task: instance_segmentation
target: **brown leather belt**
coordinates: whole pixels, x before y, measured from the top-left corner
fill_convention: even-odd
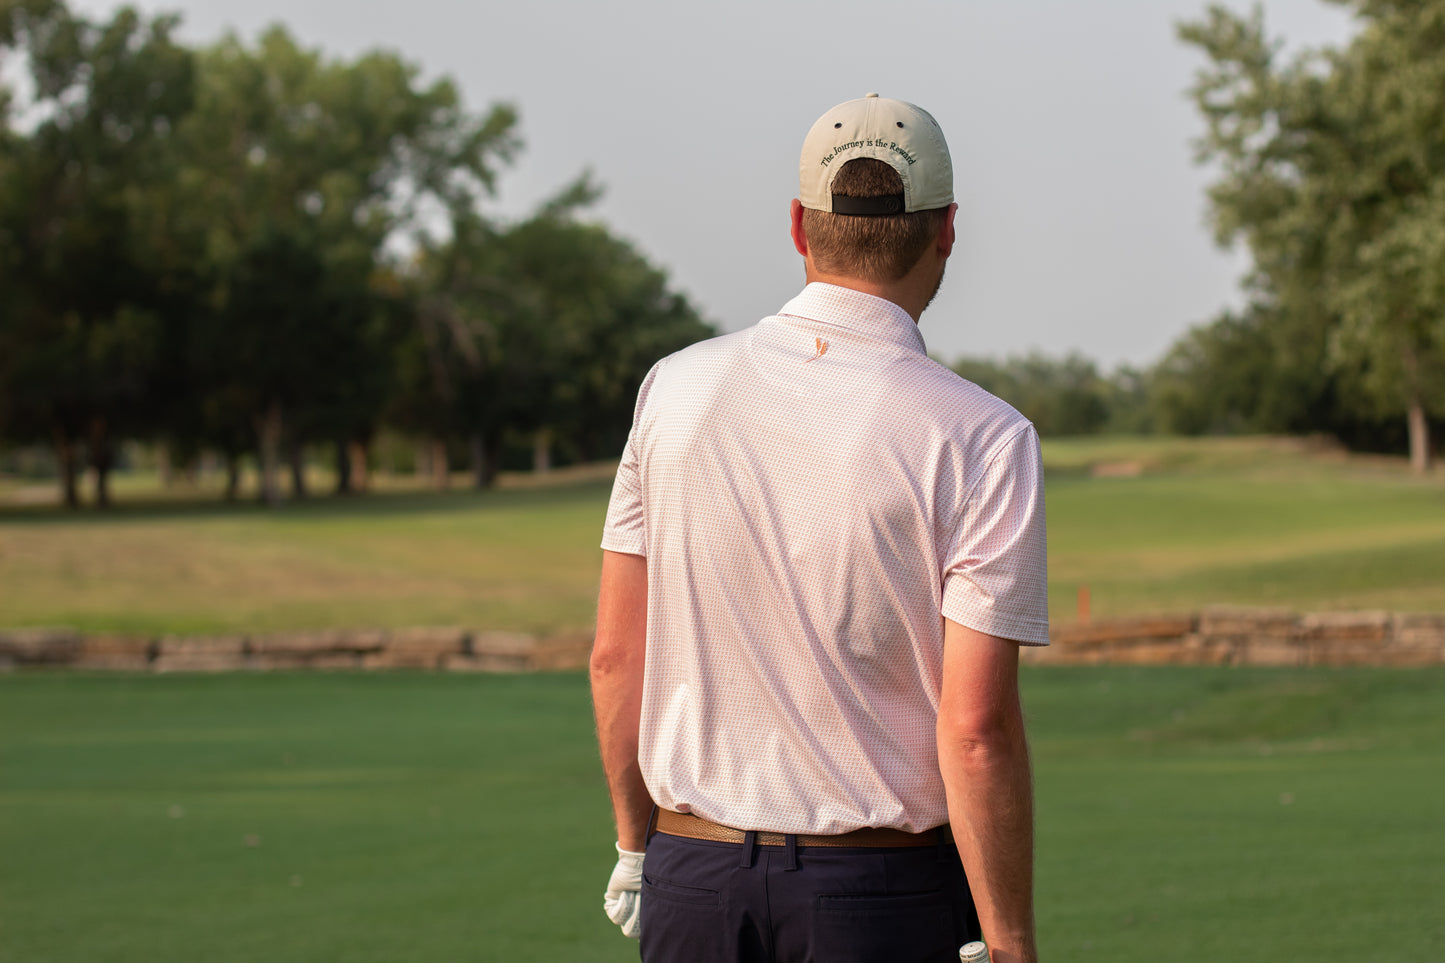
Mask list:
[[[917,834],[889,828],[866,828],[835,835],[795,834],[796,846],[803,847],[914,847],[951,844],[953,839],[950,827],[945,825]],[[739,843],[745,842],[748,834],[743,831],[718,824],[694,815],[675,812],[658,807],[653,828],[661,833],[695,839]],[[787,834],[758,831],[753,834],[758,845],[769,846],[786,846]]]

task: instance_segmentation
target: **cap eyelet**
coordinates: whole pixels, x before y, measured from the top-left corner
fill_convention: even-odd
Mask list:
[[[834,124],[836,130],[837,129],[841,128],[841,122],[838,122]]]
[[[899,121],[897,123],[896,121],[896,125],[899,129],[904,128],[904,126],[903,122]]]

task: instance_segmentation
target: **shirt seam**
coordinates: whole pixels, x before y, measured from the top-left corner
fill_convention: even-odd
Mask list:
[[[987,476],[994,463],[1016,439],[1018,435],[1035,427],[1026,419],[1004,438],[996,443],[992,452],[987,456],[978,476],[970,487],[960,506],[960,516],[971,503],[978,488]]]

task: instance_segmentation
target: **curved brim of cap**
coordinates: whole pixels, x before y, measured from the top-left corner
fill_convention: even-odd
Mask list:
[[[911,212],[944,208],[953,202],[953,178],[950,154],[941,128],[928,112],[907,102],[872,95],[835,106],[816,121],[805,139],[800,160],[800,201],[805,208],[833,213],[832,183],[837,171],[849,160],[872,157],[890,164],[900,175],[904,188],[904,211]]]

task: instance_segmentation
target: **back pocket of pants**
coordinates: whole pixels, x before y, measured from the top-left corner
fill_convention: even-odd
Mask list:
[[[718,891],[676,882],[644,872],[641,905],[641,958],[655,963],[728,963],[729,955],[720,934],[723,930],[722,900]]]
[[[718,891],[674,882],[663,878],[648,875],[644,873],[643,882],[644,903],[649,899],[655,897],[673,902],[704,906],[717,906],[720,899]]]
[[[908,963],[950,959],[957,949],[952,945],[955,930],[952,900],[944,890],[898,894],[838,894],[817,896],[814,923],[814,951],[818,959],[843,963]]]

